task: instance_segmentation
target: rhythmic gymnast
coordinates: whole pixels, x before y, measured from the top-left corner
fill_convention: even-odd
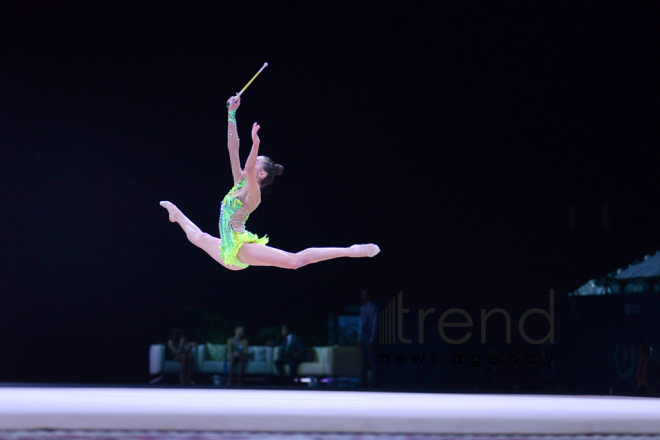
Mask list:
[[[261,188],[273,183],[275,176],[282,175],[283,167],[273,162],[268,156],[258,156],[260,141],[258,134],[260,127],[255,121],[252,128],[252,138],[253,144],[243,170],[240,169],[239,144],[235,115],[241,101],[240,93],[228,100],[229,107],[228,126],[228,146],[234,186],[222,200],[219,226],[220,239],[203,232],[193,223],[173,204],[165,200],[159,203],[168,210],[170,221],[178,223],[185,232],[188,240],[206,252],[219,263],[230,270],[241,270],[251,266],[271,266],[290,269],[297,269],[309,264],[342,257],[373,257],[381,251],[376,244],[362,244],[343,248],[337,247],[309,248],[297,253],[292,253],[268,246],[268,236],[259,237],[245,229],[245,223],[249,216],[261,203]]]

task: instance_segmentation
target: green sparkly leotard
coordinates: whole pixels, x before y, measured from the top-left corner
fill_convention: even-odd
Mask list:
[[[267,235],[261,238],[245,229],[245,223],[249,216],[249,212],[243,201],[239,198],[231,195],[244,186],[247,179],[243,178],[229,191],[222,201],[221,208],[219,225],[221,241],[221,255],[226,264],[244,268],[249,267],[237,258],[237,254],[242,244],[248,242],[250,243],[267,244],[269,239]]]

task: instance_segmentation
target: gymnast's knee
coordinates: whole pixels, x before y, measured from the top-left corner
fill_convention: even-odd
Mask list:
[[[299,254],[301,253],[296,253],[298,254],[293,254],[290,263],[290,269],[297,269],[309,264],[309,259],[304,257]]]

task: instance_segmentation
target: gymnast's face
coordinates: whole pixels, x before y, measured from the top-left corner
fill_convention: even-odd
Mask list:
[[[263,169],[263,165],[264,166],[266,160],[264,156],[258,156],[256,160],[254,172],[257,179],[257,180],[261,180],[268,175],[267,174]]]

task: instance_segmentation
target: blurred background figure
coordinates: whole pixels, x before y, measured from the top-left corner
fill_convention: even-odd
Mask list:
[[[192,348],[197,345],[195,342],[190,342],[186,341],[183,330],[177,328],[173,328],[171,333],[171,337],[167,343],[170,359],[180,363],[181,364],[180,383],[184,385],[188,385],[191,384],[191,378],[193,362]]]
[[[377,361],[377,344],[376,340],[378,331],[378,308],[367,289],[361,290],[361,297],[362,305],[359,310],[358,347],[361,351],[361,358],[362,366],[361,375],[362,385],[377,387],[380,385],[380,374]],[[372,374],[371,383],[369,383],[368,371],[371,370]]]
[[[229,359],[229,370],[227,380],[227,385],[231,385],[233,372],[236,363],[238,363],[239,372],[238,373],[237,384],[241,386],[246,363],[248,359],[248,341],[245,335],[245,331],[244,327],[239,325],[235,329],[235,333],[234,337],[227,340],[227,351]]]
[[[299,336],[291,332],[289,324],[283,324],[282,326],[281,333],[284,339],[281,345],[280,353],[278,358],[275,362],[277,370],[279,374],[281,383],[293,383],[297,375],[298,366],[303,360],[304,348],[300,340]],[[283,367],[288,364],[289,366],[289,376],[287,377]]]
[[[637,388],[640,395],[647,396],[651,395],[649,380],[650,376],[649,372],[650,368],[650,359],[652,352],[652,348],[648,343],[643,343],[640,356],[638,360],[636,375],[637,381]]]

